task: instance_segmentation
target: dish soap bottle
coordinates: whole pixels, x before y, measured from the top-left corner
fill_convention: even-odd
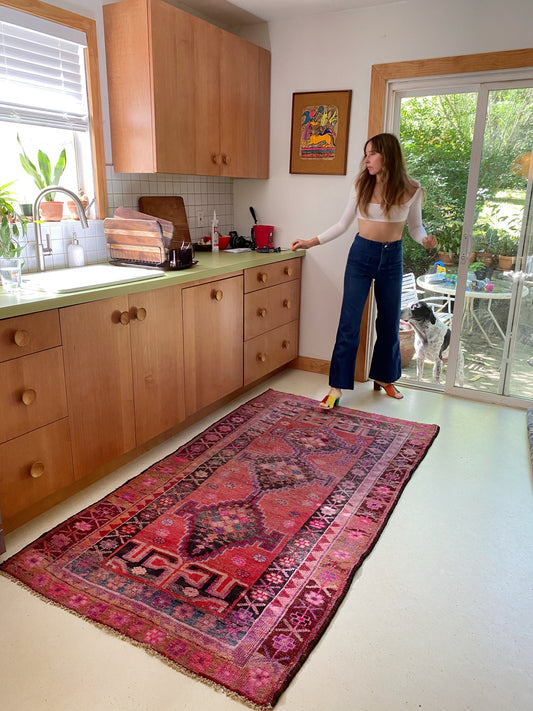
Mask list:
[[[216,215],[216,211],[214,211],[213,215],[211,236],[212,252],[219,252],[219,223]]]
[[[83,247],[79,243],[79,241],[76,237],[76,233],[73,233],[72,239],[72,243],[68,245],[67,253],[68,267],[79,267],[85,265],[85,259]]]

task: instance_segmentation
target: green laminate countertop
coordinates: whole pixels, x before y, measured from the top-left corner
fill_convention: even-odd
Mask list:
[[[271,264],[289,259],[300,258],[306,253],[303,249],[296,252],[284,251],[277,253],[258,253],[254,251],[236,254],[222,251],[217,254],[206,252],[199,252],[194,256],[198,263],[189,269],[165,272],[161,277],[87,290],[81,290],[62,294],[28,290],[22,289],[14,293],[7,293],[0,288],[0,319],[23,315],[128,294],[133,294],[174,285],[189,285],[199,281],[223,278],[249,268]]]

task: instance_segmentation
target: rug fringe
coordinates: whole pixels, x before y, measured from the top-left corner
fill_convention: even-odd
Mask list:
[[[271,704],[259,705],[236,692],[229,689],[211,680],[196,674],[177,663],[169,659],[146,644],[133,639],[109,627],[71,609],[49,598],[34,590],[25,583],[13,576],[8,572],[0,569],[0,576],[4,577],[17,585],[45,603],[65,611],[74,616],[133,646],[143,649],[147,653],[173,669],[194,680],[200,682],[218,692],[243,704],[254,711],[270,711],[274,708]]]

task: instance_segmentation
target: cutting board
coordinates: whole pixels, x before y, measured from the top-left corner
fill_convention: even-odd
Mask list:
[[[191,240],[186,213],[184,202],[182,196],[141,196],[139,199],[139,209],[144,213],[172,222],[174,226],[174,233],[171,247],[174,247],[176,243],[187,242],[191,242]]]

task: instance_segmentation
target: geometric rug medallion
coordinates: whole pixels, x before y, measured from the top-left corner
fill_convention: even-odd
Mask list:
[[[230,694],[247,704],[264,709],[273,707],[330,623],[359,566],[375,544],[403,490],[438,433],[438,427],[338,407],[330,411],[320,410],[313,399],[269,390],[224,417],[170,455],[44,535],[5,562],[0,569],[55,604],[106,627],[160,655],[177,668]]]

